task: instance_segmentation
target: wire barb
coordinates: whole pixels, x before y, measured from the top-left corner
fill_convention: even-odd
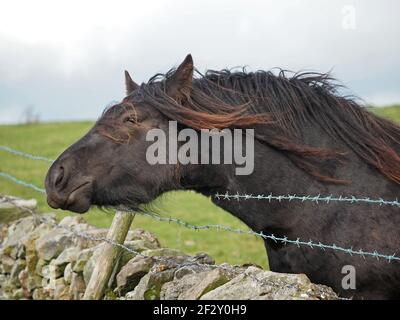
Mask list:
[[[216,193],[214,196],[215,199],[220,200],[228,200],[233,199],[238,200],[268,200],[269,202],[274,201],[282,202],[283,201],[288,201],[290,202],[294,200],[300,201],[302,202],[309,201],[313,202],[317,204],[324,203],[328,204],[331,202],[343,202],[353,204],[358,203],[362,203],[375,204],[380,206],[385,205],[397,207],[400,207],[400,203],[397,198],[394,200],[386,200],[382,198],[374,199],[367,197],[362,198],[358,198],[352,195],[352,196],[345,197],[341,195],[336,197],[332,195],[327,196],[323,196],[319,194],[315,196],[305,195],[289,195],[274,195],[271,193],[267,196],[262,195],[242,194],[230,194],[227,192],[224,194]]]

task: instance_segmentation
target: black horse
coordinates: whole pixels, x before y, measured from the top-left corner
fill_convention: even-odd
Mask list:
[[[338,92],[338,85],[326,74],[300,73],[287,76],[287,72],[208,71],[204,76],[199,73],[193,78],[193,61],[189,54],[180,66],[164,75],[157,74],[146,84],[136,85],[126,71],[126,85],[127,95],[122,102],[107,109],[88,133],[62,153],[49,170],[45,182],[49,206],[84,213],[93,205],[104,206],[123,206],[136,210],[168,190],[192,189],[213,198],[214,203],[239,218],[255,231],[296,239],[312,240],[358,250],[375,251],[390,255],[396,252],[400,246],[400,213],[398,207],[373,205],[368,203],[352,204],[337,202],[318,204],[311,202],[226,201],[212,196],[217,193],[264,194],[339,195],[391,199],[398,197],[400,178],[400,127],[369,112],[350,97],[345,97]],[[400,264],[342,253],[281,244],[265,240],[271,271],[306,274],[314,282],[331,286],[342,296],[362,299],[375,298],[400,298]],[[145,138],[149,129],[158,128],[167,132],[170,119],[178,122],[178,129],[217,129],[254,128],[254,172],[249,175],[235,175],[235,164],[149,164],[145,156],[147,148],[152,144]],[[354,266],[356,273],[356,289],[342,288],[342,268],[347,265]]]

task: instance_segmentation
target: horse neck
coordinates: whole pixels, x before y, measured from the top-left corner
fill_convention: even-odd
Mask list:
[[[212,201],[218,206],[228,211],[244,222],[254,230],[264,230],[269,226],[279,226],[281,229],[285,225],[284,221],[287,216],[285,209],[287,204],[279,203],[272,203],[268,204],[268,212],[274,212],[280,211],[285,214],[274,214],[272,219],[269,213],[262,216],[255,213],[259,211],[258,206],[266,206],[259,202],[254,202],[240,203],[235,200],[225,200],[219,199],[215,195],[228,193],[232,195],[237,193],[242,194],[292,194],[304,192],[313,183],[313,179],[301,170],[294,166],[288,158],[281,153],[265,145],[255,141],[255,161],[254,172],[249,175],[237,175],[235,169],[235,165],[191,165],[185,166],[181,181],[183,189],[188,189],[197,191],[206,196],[211,196]]]
[[[338,177],[352,180],[350,185],[330,184],[319,181],[294,165],[292,161],[281,152],[255,140],[255,147],[254,172],[250,175],[236,175],[234,165],[190,165],[185,167],[182,177],[182,188],[195,190],[207,196],[211,196],[213,202],[234,215],[254,230],[263,231],[268,230],[272,232],[278,228],[288,235],[293,228],[298,228],[295,224],[302,212],[316,210],[305,203],[282,201],[283,202],[274,201],[266,203],[262,201],[252,200],[244,200],[240,201],[219,199],[215,195],[228,193],[232,195],[236,194],[269,195],[307,195],[314,196],[319,194],[324,195],[353,195],[361,197],[376,196],[387,198],[393,198],[392,193],[398,189],[397,185],[391,188],[392,184],[376,170],[371,168],[359,159],[345,146],[325,134],[316,128],[307,128],[303,134],[305,144],[311,143],[316,146],[327,146],[348,152],[349,159],[343,167],[338,167],[336,173]],[[360,193],[366,188],[360,188],[360,181],[369,185],[369,194]]]

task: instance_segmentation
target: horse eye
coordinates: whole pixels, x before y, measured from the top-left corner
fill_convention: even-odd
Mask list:
[[[128,122],[136,124],[137,122],[135,118],[131,117],[126,117],[124,120],[124,122]]]

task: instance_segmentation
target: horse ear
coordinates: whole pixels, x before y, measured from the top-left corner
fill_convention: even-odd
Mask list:
[[[139,88],[139,85],[134,82],[130,76],[128,72],[128,71],[125,70],[125,79],[126,95],[128,95],[135,90]]]
[[[170,77],[167,78],[165,88],[168,95],[172,97],[176,100],[180,100],[186,97],[189,97],[192,89],[193,71],[193,60],[191,54],[188,54],[184,60]]]

